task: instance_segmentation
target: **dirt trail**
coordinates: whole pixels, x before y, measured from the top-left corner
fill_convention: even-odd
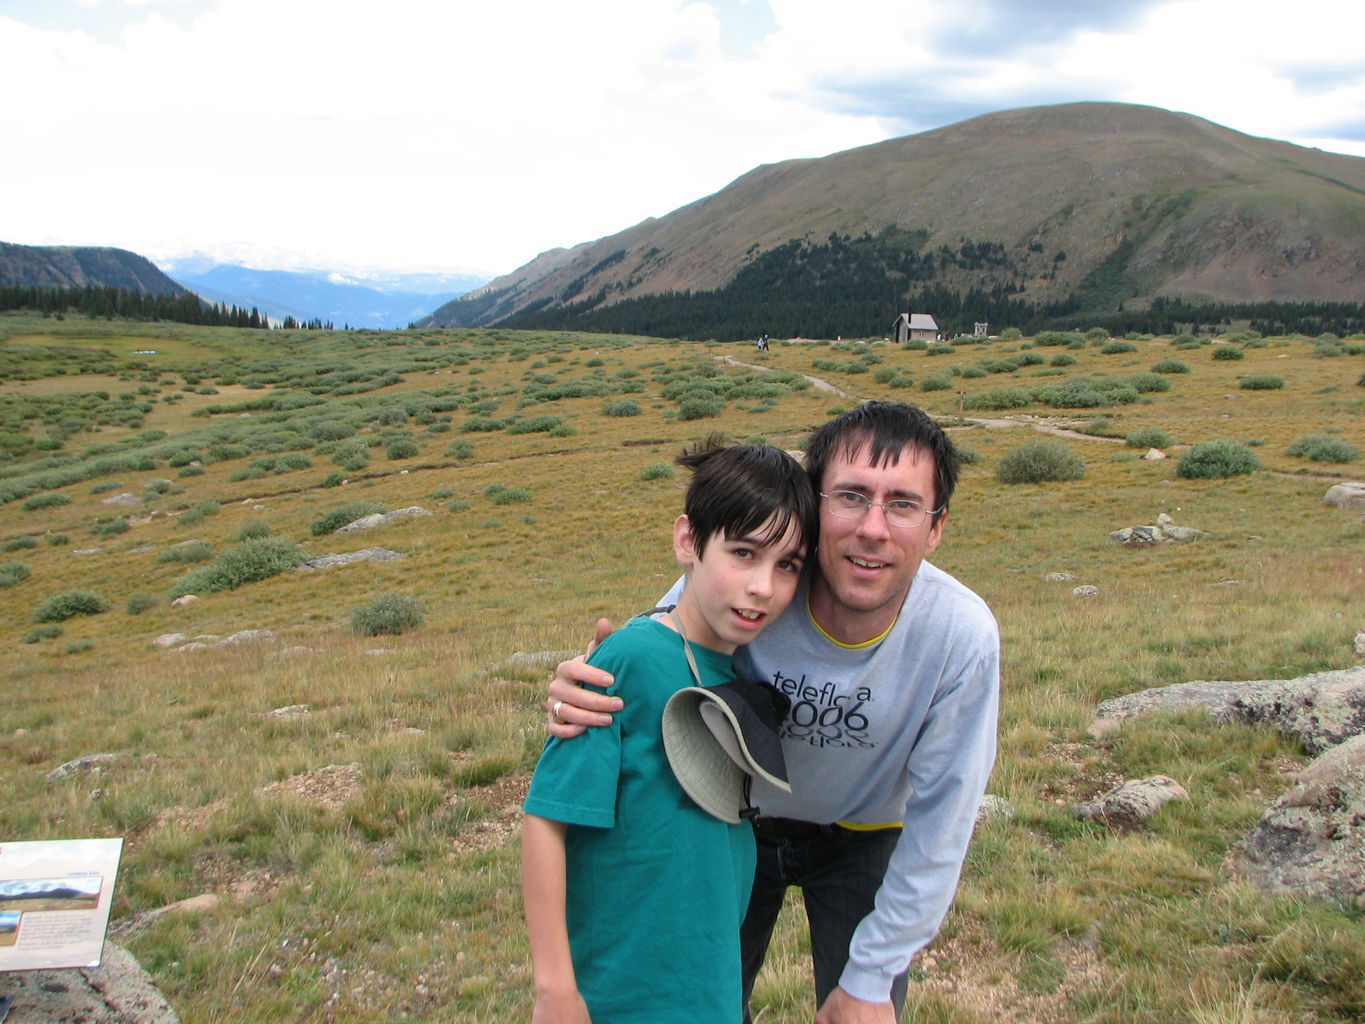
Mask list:
[[[1040,417],[1027,416],[998,418],[983,418],[960,416],[965,425],[996,429],[1029,427],[1041,433],[1080,440],[1123,443],[1123,438],[1097,436],[1080,432],[1067,423],[1060,423]],[[804,377],[819,391],[838,395],[842,397],[853,397],[828,380],[803,373]],[[731,366],[760,371],[770,370],[774,367],[743,362],[730,355],[721,355],[714,358]]]

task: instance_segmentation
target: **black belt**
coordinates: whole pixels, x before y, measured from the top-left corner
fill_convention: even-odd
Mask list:
[[[755,831],[775,838],[796,839],[810,839],[832,834],[842,827],[836,824],[820,824],[787,818],[759,816],[752,820]]]

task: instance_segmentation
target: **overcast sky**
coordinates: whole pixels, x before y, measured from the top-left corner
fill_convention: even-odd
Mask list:
[[[199,252],[261,268],[504,273],[548,250],[608,235],[711,194],[759,164],[828,154],[1003,109],[1084,100],[1142,103],[1194,114],[1245,133],[1365,157],[1365,2],[1340,0],[677,0],[0,0],[0,53],[9,111],[0,141],[0,241],[34,244],[112,245],[160,260]]]

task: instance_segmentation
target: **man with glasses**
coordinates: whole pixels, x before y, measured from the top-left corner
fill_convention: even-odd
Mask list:
[[[999,629],[983,600],[926,560],[941,542],[960,463],[951,443],[931,417],[907,404],[873,401],[844,413],[816,431],[806,449],[806,469],[822,500],[816,565],[786,612],[735,658],[740,671],[772,683],[793,701],[782,738],[792,792],[788,795],[759,781],[752,788],[759,864],[741,938],[746,1005],[788,886],[801,888],[810,928],[819,1024],[895,1021],[903,1008],[910,959],[934,937],[952,901],[980,801],[995,758],[999,675]],[[566,737],[607,722],[620,703],[577,685],[606,686],[603,674],[577,660],[563,663],[550,688],[551,733]],[[661,603],[676,603],[680,583]]]

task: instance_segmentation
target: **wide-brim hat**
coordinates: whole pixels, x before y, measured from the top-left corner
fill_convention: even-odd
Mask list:
[[[768,684],[739,679],[713,687],[687,687],[674,694],[663,709],[662,734],[669,763],[681,787],[704,811],[730,824],[739,823],[742,812],[750,811],[748,779],[756,776],[784,791],[791,792],[779,734],[791,701]]]

